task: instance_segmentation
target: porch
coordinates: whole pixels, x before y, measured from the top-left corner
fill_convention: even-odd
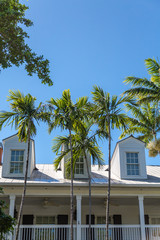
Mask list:
[[[64,226],[56,225],[30,225],[26,226],[21,224],[20,229],[19,236],[19,240],[70,240],[70,226],[68,225],[62,225]],[[141,240],[142,238],[141,233],[141,229],[140,225],[110,225],[109,228],[109,240]],[[160,240],[160,225],[149,225],[145,226],[145,239],[148,240]],[[92,225],[91,232],[91,240],[105,240],[105,225]],[[78,226],[74,225],[73,230],[74,228],[73,235],[74,240],[80,239],[81,240],[87,240],[88,238],[88,225],[83,225],[79,226],[80,233],[81,237],[77,236],[77,227]],[[15,235],[16,229],[15,229],[12,237],[10,236],[6,236],[6,240],[10,239],[14,240],[15,239]]]
[[[150,197],[150,196],[135,195],[133,196],[111,196],[110,215],[110,221],[109,232],[110,240],[160,240],[160,210],[159,206],[160,198],[159,196]],[[19,240],[70,240],[70,197],[68,196],[26,196],[23,213],[22,221],[20,229]],[[74,240],[88,240],[88,196],[77,195],[74,199]],[[106,200],[104,196],[92,196],[92,229],[91,240],[105,240],[105,220]],[[20,201],[20,196],[11,195],[6,201],[8,200],[9,206],[9,213],[13,216],[18,212]],[[14,229],[13,236],[8,238],[14,240],[15,232]]]

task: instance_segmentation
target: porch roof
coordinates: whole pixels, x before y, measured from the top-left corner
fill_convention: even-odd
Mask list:
[[[31,185],[58,185],[69,185],[71,180],[65,179],[63,177],[62,171],[56,171],[54,170],[54,166],[51,164],[36,164],[37,170],[33,170],[33,172],[31,176],[28,180],[28,184]],[[147,166],[147,179],[143,180],[138,180],[140,179],[133,180],[121,179],[116,176],[117,175],[112,174],[112,181],[111,179],[112,186],[122,186],[126,187],[131,186],[135,187],[140,186],[148,187],[149,186],[156,187],[160,187],[160,166]],[[105,165],[99,169],[97,165],[93,166],[92,167],[92,185],[96,185],[102,186],[107,185],[108,181],[108,171],[105,170],[109,167]],[[5,185],[20,185],[24,182],[23,178],[2,178],[2,166],[0,166],[0,184]],[[75,185],[80,185],[84,186],[89,184],[88,183],[87,179],[77,179],[73,181]]]

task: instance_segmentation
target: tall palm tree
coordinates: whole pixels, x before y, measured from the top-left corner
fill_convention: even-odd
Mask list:
[[[57,127],[61,127],[61,129],[64,129],[69,131],[69,142],[71,154],[71,203],[70,214],[71,234],[71,240],[73,240],[73,160],[72,139],[72,130],[73,130],[80,127],[80,119],[84,118],[85,114],[85,109],[87,105],[88,98],[87,97],[83,97],[78,99],[75,104],[72,102],[71,97],[70,90],[67,90],[63,91],[62,96],[60,99],[55,99],[51,98],[49,102],[49,107],[52,107],[53,111],[52,117],[50,122],[49,125],[49,132],[50,134],[52,130]]]
[[[8,101],[10,101],[10,104],[11,112],[0,112],[0,131],[3,125],[9,125],[13,126],[14,125],[16,130],[18,130],[18,135],[19,141],[22,141],[27,142],[27,153],[25,170],[24,185],[19,212],[18,217],[17,229],[16,234],[16,238],[14,239],[18,240],[19,230],[20,223],[22,215],[24,200],[26,193],[27,180],[28,168],[29,161],[30,147],[30,138],[35,135],[36,135],[36,129],[35,122],[39,124],[40,121],[47,121],[48,119],[48,114],[43,112],[43,108],[41,102],[38,107],[35,107],[35,104],[36,98],[32,96],[29,94],[25,95],[18,90],[19,91],[13,91],[9,91]]]
[[[149,75],[150,75],[150,80],[149,80],[145,78],[132,77],[128,77],[124,80],[127,84],[131,83],[132,84],[132,88],[124,92],[123,95],[130,98],[137,99],[137,102],[141,104],[151,103],[155,103],[153,105],[155,108],[155,112],[159,114],[159,108],[160,96],[159,91],[160,93],[160,66],[159,62],[154,59],[149,58],[145,60],[145,64]],[[152,141],[148,144],[149,154],[151,156],[156,156],[158,153],[156,149],[157,148],[156,137],[156,133],[159,132],[159,121],[158,116],[159,115],[155,116],[156,123],[154,126],[154,119],[150,127],[148,125],[147,123],[147,127],[149,127],[147,132],[146,127],[145,129],[145,133],[149,132],[152,132],[151,129],[152,126],[154,132],[153,134],[154,138],[153,138],[149,136],[148,141],[146,137],[145,140],[146,142]],[[140,128],[138,128],[136,132],[140,132]],[[142,136],[139,137],[143,138],[143,133],[142,131]],[[147,112],[146,114],[145,118],[146,116],[147,118]],[[136,125],[135,129],[138,126]],[[154,139],[154,141],[150,140]],[[142,111],[144,111],[143,108]]]
[[[99,166],[103,164],[104,160],[103,159],[103,155],[98,145],[96,137],[101,138],[107,137],[106,132],[99,130],[98,130],[94,132],[90,129],[93,125],[93,121],[89,121],[89,122],[82,123],[83,127],[82,127],[75,132],[72,136],[73,158],[73,168],[75,173],[75,168],[77,160],[78,159],[82,157],[84,158],[87,170],[88,177],[89,191],[89,225],[88,240],[91,240],[91,172],[89,167],[88,156],[87,157],[88,153],[92,159],[93,164],[98,164]],[[70,174],[70,170],[71,160],[69,152],[70,154],[70,149],[66,149],[65,151],[61,151],[59,156],[54,160],[55,167],[57,170],[60,163],[64,156],[68,157],[66,161],[66,171]],[[62,144],[68,145],[69,143],[69,137],[58,137],[54,139],[53,151],[57,153],[58,153],[61,148]]]
[[[149,75],[150,75],[150,80],[149,80],[146,78],[140,78],[131,76],[126,78],[124,82],[128,84],[130,83],[132,84],[132,88],[127,90],[122,94],[135,98],[136,97],[141,98],[137,101],[141,103],[152,102],[159,102],[160,100],[160,93],[159,95],[160,89],[160,64],[154,59],[150,59],[150,58],[145,60],[145,64]]]
[[[109,93],[104,92],[103,89],[97,86],[94,86],[94,89],[92,93],[93,95],[93,100],[95,105],[94,112],[94,117],[100,129],[105,130],[108,135],[108,186],[107,200],[106,215],[106,240],[110,239],[109,238],[108,234],[109,222],[110,193],[111,181],[111,129],[114,129],[115,127],[119,129],[125,129],[126,126],[128,122],[128,118],[125,114],[121,113],[122,110],[120,106],[124,101],[125,100],[121,97],[119,100],[118,97],[114,95],[111,97]]]

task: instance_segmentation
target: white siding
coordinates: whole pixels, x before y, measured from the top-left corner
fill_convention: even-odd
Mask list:
[[[120,177],[120,172],[121,174],[120,169],[120,164],[119,149],[119,145],[117,144],[116,148],[113,155],[111,162],[111,173],[112,173],[118,177],[119,179]]]
[[[74,174],[74,178],[82,179],[83,178],[88,178],[87,168],[85,160],[84,161],[84,174]],[[61,168],[64,178],[66,178],[65,167],[65,163],[68,158],[69,156],[70,158],[70,154],[69,152],[68,156],[65,156],[62,161]],[[89,154],[87,152],[87,158],[89,167],[89,171],[91,171],[91,158]],[[62,152],[64,148],[65,147],[62,147]]]
[[[145,179],[147,178],[146,169],[145,152],[145,144],[142,142],[132,137],[129,138],[119,143],[120,160],[121,178],[126,179]],[[138,153],[139,171],[139,175],[137,176],[128,176],[127,173],[126,156],[126,152]]]
[[[116,176],[121,179],[147,179],[146,169],[145,152],[145,143],[131,136],[123,140],[118,143],[114,152],[111,162],[111,172]],[[138,153],[139,172],[139,175],[131,176],[127,175],[126,152],[137,153]]]
[[[26,162],[27,152],[27,143],[23,142],[19,142],[18,137],[19,136],[15,135],[14,136],[7,139],[3,141],[4,150],[3,159],[2,177],[16,177],[14,178],[24,177],[25,171]],[[11,154],[11,150],[24,150],[24,159],[23,170],[23,174],[18,174],[10,173],[10,168]],[[30,144],[30,148],[29,165],[28,172],[28,176],[29,178],[34,168],[34,161],[35,163],[34,156],[34,144],[33,140],[31,140]]]

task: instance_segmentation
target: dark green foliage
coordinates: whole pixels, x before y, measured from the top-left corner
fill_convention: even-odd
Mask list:
[[[25,18],[25,11],[29,8],[23,4],[19,3],[19,0],[0,0],[0,70],[5,69],[14,65],[18,67],[23,64],[25,64],[25,68],[28,74],[28,75],[32,76],[34,73],[38,75],[39,79],[41,79],[42,83],[47,84],[50,86],[53,84],[50,78],[49,73],[50,73],[49,68],[49,61],[42,56],[38,56],[28,45],[25,40],[29,37],[27,33],[21,27],[29,27],[33,25],[31,20]]]
[[[93,100],[95,104],[93,107],[94,107],[94,117],[100,129],[101,129],[104,131],[108,132],[108,128],[109,128],[108,124],[108,120],[109,120],[111,128],[112,129],[116,128],[121,129],[125,129],[130,120],[127,116],[126,114],[122,113],[122,110],[121,105],[125,102],[127,98],[120,97],[118,100],[118,96],[115,95],[111,96],[110,93],[106,93],[103,89],[97,86],[94,86],[94,89],[92,93],[93,95]],[[131,101],[129,97],[127,101]]]
[[[153,104],[148,103],[144,104],[140,105],[142,106],[134,106],[130,104],[126,104],[126,106],[127,110],[131,112],[132,116],[132,118],[130,118],[130,124],[129,124],[127,129],[124,130],[120,137],[121,138],[125,137],[126,135],[135,134],[139,134],[138,137],[139,139],[148,143],[153,140],[155,140],[157,135],[160,131],[160,118],[159,111],[157,108],[157,104]]]
[[[88,122],[81,122],[81,126],[83,126],[83,127],[76,130],[72,135],[72,139],[73,159],[73,169],[75,169],[75,165],[77,160],[81,157],[87,157],[88,153],[92,158],[93,164],[103,165],[103,155],[101,151],[97,142],[97,138],[101,139],[103,138],[107,138],[108,136],[105,132],[98,130],[94,131],[91,129],[93,125],[93,124],[92,120]],[[69,178],[70,178],[70,171],[71,157],[70,153],[71,149],[67,148],[62,151],[61,150],[62,145],[68,145],[69,147],[69,136],[59,136],[53,139],[53,145],[52,150],[58,155],[54,162],[55,169],[57,170],[60,163],[62,159],[66,156],[66,173]],[[74,175],[74,170],[73,173]]]
[[[73,103],[71,99],[71,95],[70,90],[64,90],[60,99],[55,99],[51,98],[49,102],[49,106],[53,111],[53,112],[50,124],[49,125],[49,133],[51,133],[51,132],[54,128],[59,127],[63,130],[74,130],[75,128],[79,128],[81,123],[80,119],[83,119],[85,115],[85,110],[88,104],[88,98],[86,97],[82,97],[77,100],[75,104]]]
[[[25,95],[18,90],[19,91],[9,91],[10,94],[7,99],[10,103],[11,112],[0,112],[0,131],[3,126],[5,126],[10,125],[15,127],[16,130],[18,130],[18,136],[20,141],[27,141],[28,133],[28,129],[30,125],[30,135],[32,136],[36,135],[36,131],[35,120],[39,125],[40,121],[42,121],[46,122],[49,120],[50,116],[47,112],[43,111],[43,107],[41,102],[37,108],[35,105],[36,98],[32,96],[29,94]]]
[[[149,80],[145,78],[140,78],[132,76],[127,77],[125,80],[126,84],[130,83],[132,84],[132,88],[122,93],[129,97],[138,99],[138,102],[141,103],[152,102],[156,102],[160,101],[160,93],[159,95],[160,89],[160,64],[154,59],[150,59],[150,58],[145,60],[145,64],[149,75],[150,75],[150,80]]]
[[[4,234],[9,233],[7,232],[12,231],[15,224],[15,219],[10,216],[6,214],[5,213],[4,211],[7,207],[6,203],[4,201],[0,200],[0,240],[6,239],[4,238]],[[1,194],[3,193],[2,188],[0,188],[0,192]]]

